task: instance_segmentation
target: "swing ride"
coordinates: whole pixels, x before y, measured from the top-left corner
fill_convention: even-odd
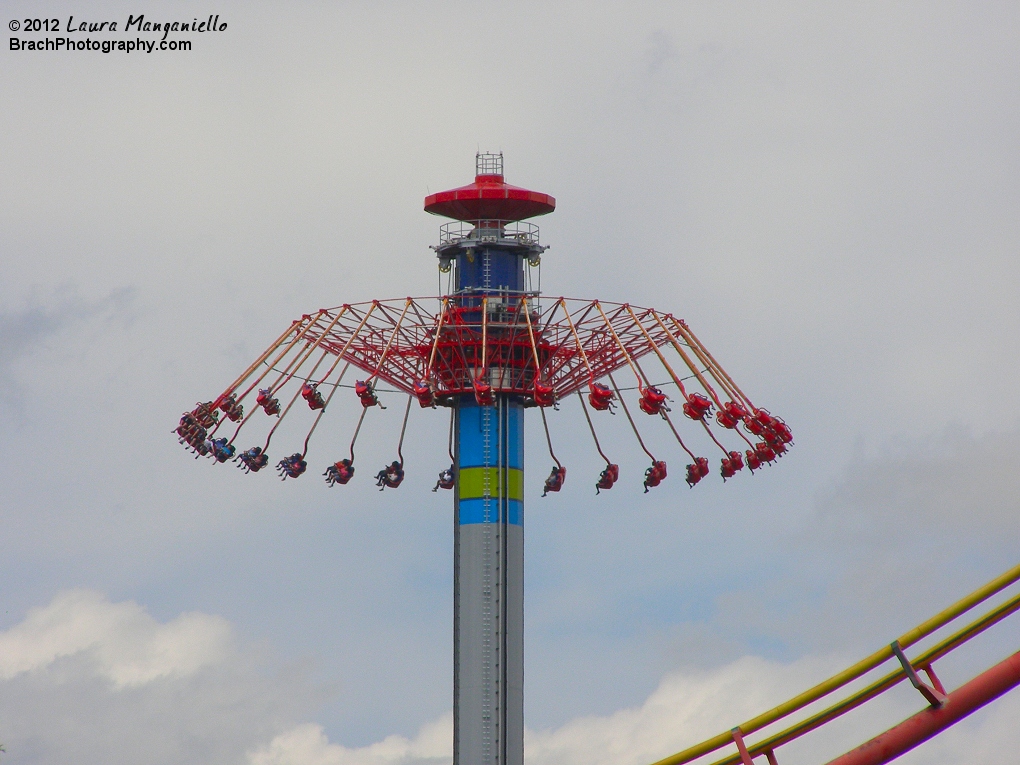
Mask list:
[[[555,454],[546,412],[576,395],[596,451],[606,465],[595,482],[595,495],[613,488],[621,477],[621,466],[608,455],[597,432],[619,410],[648,462],[642,477],[645,494],[667,480],[667,454],[653,452],[647,434],[655,427],[684,454],[686,484],[693,489],[713,471],[706,448],[714,451],[722,481],[757,471],[783,457],[794,441],[785,421],[753,403],[682,319],[648,308],[597,300],[545,299],[531,285],[546,247],[539,244],[539,228],[523,219],[553,212],[554,198],[504,183],[501,154],[477,154],[474,183],[426,197],[425,211],[455,219],[440,228],[440,244],[434,247],[448,289],[441,296],[368,301],[315,311],[296,320],[221,394],[184,413],[175,432],[189,450],[218,464],[234,461],[248,475],[268,468],[274,435],[287,417],[308,423],[301,447],[275,464],[281,480],[298,479],[308,471],[310,442],[323,416],[337,404],[360,408],[347,454],[331,454],[322,475],[329,487],[345,486],[355,478],[355,446],[371,409],[383,409],[391,394],[406,396],[396,458],[374,475],[380,491],[399,488],[404,480],[404,437],[413,402],[423,410],[449,409],[448,468],[443,468],[432,491],[452,490],[454,515],[454,765],[523,765],[523,586],[524,412],[538,409],[553,466],[541,496],[562,491],[568,471]],[[903,651],[1020,581],[1019,566],[857,664],[774,709],[655,764],[678,765],[721,754],[715,765],[752,765],[756,756],[776,765],[778,749],[909,679],[930,707],[838,759],[839,765],[875,765],[889,761],[1020,683],[1020,652],[950,693],[936,677],[932,663],[1020,608],[1020,592],[908,661]],[[818,712],[811,708],[894,659],[895,669]]]
[[[176,430],[182,444],[218,465],[234,459],[245,473],[259,473],[273,462],[268,453],[283,420],[303,419],[307,426],[301,448],[275,463],[281,480],[298,479],[309,470],[309,446],[323,416],[341,404],[361,409],[346,453],[328,455],[323,476],[331,489],[350,483],[356,476],[356,444],[371,410],[383,409],[392,392],[406,397],[396,459],[374,474],[380,491],[399,488],[404,478],[403,440],[413,402],[425,410],[449,408],[449,468],[442,468],[433,491],[452,490],[454,502],[454,765],[523,765],[523,590],[524,422],[526,409],[538,409],[553,465],[541,496],[562,491],[568,471],[555,454],[546,412],[576,394],[595,448],[606,465],[594,483],[596,495],[613,488],[624,472],[598,438],[606,416],[621,412],[648,462],[643,472],[644,493],[663,485],[672,456],[653,452],[647,431],[658,427],[684,457],[686,485],[693,488],[713,471],[705,449],[719,450],[718,472],[724,482],[745,470],[751,474],[783,456],[794,442],[785,421],[752,402],[683,320],[667,313],[623,303],[565,298],[544,299],[534,285],[546,247],[540,244],[538,226],[523,219],[553,212],[553,197],[504,183],[501,154],[477,154],[474,183],[425,198],[425,211],[455,219],[440,227],[440,242],[434,249],[448,288],[441,296],[366,301],[319,309],[296,320],[221,394],[184,413]]]

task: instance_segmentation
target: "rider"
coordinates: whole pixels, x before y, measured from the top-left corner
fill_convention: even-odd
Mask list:
[[[432,491],[435,492],[440,488],[447,489],[453,489],[455,480],[454,478],[453,465],[451,464],[450,468],[444,470],[439,473],[438,481]]]
[[[602,472],[596,486],[596,493],[599,494],[601,490],[606,490],[611,489],[619,477],[619,469],[618,465],[610,463]]]
[[[302,386],[300,393],[311,409],[315,410],[324,408],[325,402],[321,394],[317,389],[317,384],[313,383],[305,382]]]
[[[648,493],[649,488],[658,486],[666,476],[666,463],[663,461],[654,461],[651,467],[646,470],[644,481],[644,492]]]
[[[376,477],[377,482],[377,486],[381,487],[380,491],[384,490],[386,487],[397,488],[404,478],[404,471],[399,461],[393,461],[391,464],[379,472]]]
[[[544,488],[542,496],[545,497],[548,492],[559,492],[563,485],[565,479],[566,469],[558,465],[554,465],[549,476],[545,481]]]
[[[351,459],[343,459],[328,467],[324,475],[328,484],[332,486],[338,483],[345,484],[349,482],[353,476],[355,470]]]
[[[708,475],[710,471],[707,458],[703,457],[696,457],[693,463],[687,465],[687,474],[686,481],[691,488],[699,482],[704,477]]]
[[[589,386],[589,402],[593,408],[603,411],[606,410],[611,410],[614,395],[612,391],[608,386],[593,381]]]
[[[261,447],[256,446],[239,454],[239,459],[241,463],[240,467],[243,467],[248,472],[257,472],[268,464],[268,455],[264,454]]]
[[[283,480],[289,477],[296,478],[305,472],[307,467],[307,463],[303,458],[301,453],[296,453],[280,462],[277,467]]]
[[[211,449],[212,455],[217,462],[223,463],[232,458],[235,452],[235,447],[228,444],[228,439],[225,437],[211,440]]]
[[[662,410],[669,411],[669,408],[665,404],[668,397],[658,388],[650,385],[645,388],[640,390],[641,396],[639,400],[639,408],[644,412],[650,415],[654,415],[659,414]]]

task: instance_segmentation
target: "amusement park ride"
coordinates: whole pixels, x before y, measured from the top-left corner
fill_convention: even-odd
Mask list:
[[[682,319],[649,308],[561,297],[543,300],[532,284],[544,251],[537,226],[525,220],[554,211],[554,198],[504,182],[502,154],[477,154],[474,183],[426,197],[424,210],[453,220],[440,227],[440,241],[433,249],[449,286],[444,296],[366,301],[315,311],[295,321],[221,394],[184,414],[175,433],[190,450],[217,463],[233,461],[247,473],[258,473],[274,464],[268,450],[284,417],[304,418],[308,428],[301,447],[273,465],[284,481],[306,474],[310,441],[325,413],[340,404],[361,410],[346,454],[332,454],[318,469],[334,491],[356,477],[355,445],[369,411],[384,404],[381,383],[407,396],[396,460],[374,474],[379,489],[397,489],[404,479],[403,439],[411,406],[450,410],[450,467],[442,467],[434,491],[452,489],[455,521],[454,662],[454,765],[523,765],[523,712],[524,416],[527,409],[538,410],[553,463],[542,496],[562,490],[568,473],[553,451],[545,410],[576,394],[604,469],[594,482],[595,493],[613,489],[622,473],[598,440],[598,419],[620,410],[649,461],[643,472],[644,493],[667,480],[667,458],[650,452],[640,430],[663,427],[684,456],[686,484],[693,488],[714,471],[705,446],[716,452],[715,471],[725,480],[760,469],[782,457],[794,442],[788,425],[751,401]],[[738,744],[737,763],[762,753],[775,763],[774,745],[749,754],[738,729],[726,740]]]

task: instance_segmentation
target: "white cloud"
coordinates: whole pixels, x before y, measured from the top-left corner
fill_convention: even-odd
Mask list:
[[[836,669],[839,661],[810,657],[786,664],[748,655],[725,666],[709,671],[671,673],[662,679],[657,689],[640,705],[607,715],[579,717],[555,729],[526,731],[525,758],[528,765],[644,765],[727,729],[781,702]],[[393,735],[368,746],[353,749],[329,742],[321,725],[305,724],[292,728],[249,755],[248,765],[412,765],[452,761],[452,716],[448,714],[422,727],[413,739]],[[835,751],[832,736],[826,738],[830,750]]]
[[[362,748],[351,748],[329,743],[321,725],[302,724],[276,737],[266,746],[249,755],[249,765],[407,765],[450,762],[452,758],[452,713],[423,726],[413,739],[393,734],[380,741]]]
[[[95,664],[96,675],[111,680],[116,687],[138,686],[168,676],[184,677],[193,674],[201,668],[223,662],[230,650],[231,626],[222,618],[199,613],[185,613],[165,624],[159,623],[134,602],[112,603],[98,592],[75,590],[60,594],[47,606],[31,610],[23,622],[0,634],[0,678],[9,679],[21,673],[44,669],[60,658],[86,654]]]
[[[313,688],[296,686],[287,675],[260,679],[253,670],[254,661],[234,647],[229,624],[220,617],[191,612],[161,624],[134,602],[113,603],[97,592],[77,590],[59,594],[48,606],[32,609],[21,623],[0,634],[0,737],[7,743],[9,762],[64,763],[76,751],[82,758],[112,764],[200,762],[211,765],[245,762],[249,765],[444,765],[452,760],[452,715],[448,713],[420,727],[415,736],[390,735],[362,748],[329,742],[323,726],[304,720],[317,698]],[[555,728],[526,731],[526,760],[529,765],[645,765],[738,724],[800,692],[848,663],[845,658],[809,656],[787,663],[748,655],[718,668],[668,673],[643,703],[605,715],[579,717]],[[920,698],[907,689],[905,693],[872,701],[845,723],[818,731],[783,752],[783,763],[819,762],[853,747],[923,707]],[[1020,746],[1020,733],[1012,723],[1020,706],[1020,697],[1014,694],[911,755],[917,762],[965,765],[974,751],[1002,751]],[[303,696],[306,709],[293,701]]]
[[[58,594],[49,605],[32,609],[23,621],[0,634],[0,738],[7,749],[3,762],[54,765],[73,761],[102,762],[106,765],[169,765],[188,761],[208,765],[236,765],[250,749],[306,716],[323,697],[294,671],[271,676],[263,673],[255,654],[237,649],[230,625],[223,617],[188,612],[164,623],[152,618],[137,602],[111,602],[97,591],[75,590]]]
[[[799,692],[811,681],[825,676],[825,669],[833,669],[833,662],[809,658],[785,665],[749,655],[720,668],[696,673],[681,672],[667,675],[642,706],[621,710],[611,715],[580,718],[554,730],[530,732],[526,740],[527,765],[595,765],[601,763],[617,765],[638,765],[652,762],[732,727]]]
[[[527,765],[645,765],[718,734],[784,701],[841,668],[845,662],[834,657],[808,657],[786,664],[748,656],[710,671],[672,673],[663,678],[656,690],[640,705],[607,715],[577,718],[555,729],[526,731],[525,758]],[[322,725],[301,724],[275,737],[269,744],[248,754],[248,765],[437,765],[452,761],[452,717],[448,714],[422,727],[413,739],[394,735],[362,748],[349,748],[329,742]],[[904,692],[880,697],[828,727],[817,730],[779,751],[782,763],[822,763],[854,747],[924,707],[921,698],[903,686]],[[1020,708],[1020,694],[1013,694],[906,755],[903,762],[933,765],[970,765],[979,751],[991,755],[1020,747],[1020,732],[1013,723]],[[736,751],[732,745],[707,757],[707,762]],[[784,726],[799,718],[795,716],[780,724]],[[761,732],[747,740],[761,739]]]

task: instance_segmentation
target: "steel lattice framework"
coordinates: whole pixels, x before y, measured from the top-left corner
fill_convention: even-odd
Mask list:
[[[528,406],[550,407],[558,400],[586,390],[591,407],[604,410],[619,402],[638,433],[613,374],[624,369],[633,376],[639,410],[663,418],[691,459],[687,482],[695,485],[708,471],[708,461],[688,449],[670,415],[669,399],[678,401],[686,418],[707,432],[723,452],[721,472],[726,479],[746,465],[753,470],[781,456],[793,441],[786,423],[751,402],[682,319],[652,309],[605,301],[558,298],[540,300],[536,293],[470,294],[369,301],[320,310],[297,319],[256,361],[216,398],[185,414],[177,431],[184,444],[221,462],[235,456],[234,442],[244,426],[259,410],[283,420],[300,397],[318,414],[310,428],[302,451],[291,460],[303,463],[312,433],[352,366],[362,373],[355,386],[364,407],[378,403],[374,387],[379,380],[417,399],[422,407],[452,404],[458,396],[473,395],[481,402],[494,395],[519,397]],[[279,421],[271,429],[264,445],[239,455],[245,466],[254,471],[266,465],[266,452]],[[743,441],[744,452],[724,446],[712,426],[731,432]],[[214,438],[227,420],[237,423],[232,434]],[[284,469],[284,477],[297,477]]]

